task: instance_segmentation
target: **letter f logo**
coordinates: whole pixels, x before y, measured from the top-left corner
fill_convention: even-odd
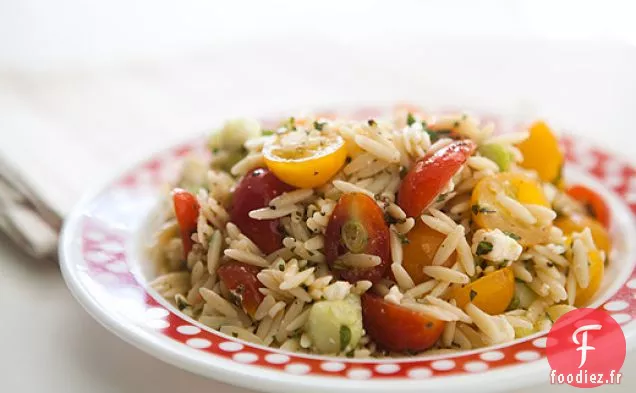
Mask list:
[[[588,330],[601,330],[602,326],[599,324],[593,324],[591,325],[585,325],[580,327],[574,331],[572,335],[572,339],[575,344],[580,345],[576,350],[581,352],[581,362],[578,368],[581,368],[585,364],[586,360],[586,355],[588,350],[595,350],[595,348],[587,345],[588,341]],[[577,335],[582,332],[581,336],[582,338],[580,343],[578,339]]]

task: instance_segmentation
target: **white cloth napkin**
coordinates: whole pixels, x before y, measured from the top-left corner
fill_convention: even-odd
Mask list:
[[[299,39],[256,42],[213,49],[203,54],[156,63],[134,63],[119,67],[48,74],[0,73],[0,227],[25,250],[37,256],[50,255],[55,249],[55,237],[62,219],[72,208],[83,192],[99,184],[116,171],[164,146],[208,130],[228,117],[286,112],[308,108],[336,106],[340,104],[371,104],[407,101],[426,105],[481,108],[497,113],[514,114],[520,102],[529,103],[542,115],[594,137],[600,128],[614,130],[601,136],[618,147],[622,133],[630,128],[626,118],[636,94],[631,73],[634,68],[634,53],[631,47],[601,43],[452,39],[413,37],[395,43],[391,39],[357,42]],[[581,122],[582,112],[588,117]]]

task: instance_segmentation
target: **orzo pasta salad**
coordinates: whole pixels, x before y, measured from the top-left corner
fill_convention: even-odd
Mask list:
[[[166,205],[166,222],[156,235],[152,250],[158,273],[151,286],[183,312],[215,330],[252,342],[291,351],[353,357],[380,357],[463,350],[506,342],[549,328],[558,317],[571,309],[588,304],[600,287],[611,246],[608,231],[610,217],[604,201],[592,189],[579,185],[568,185],[561,175],[564,160],[554,133],[540,120],[521,132],[495,134],[493,127],[466,115],[436,117],[417,112],[399,112],[393,120],[369,119],[363,122],[307,116],[285,119],[277,129],[264,129],[254,120],[233,120],[210,136],[208,157],[189,157]]]

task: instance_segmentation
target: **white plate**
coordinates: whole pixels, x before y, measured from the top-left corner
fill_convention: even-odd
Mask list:
[[[381,360],[357,360],[290,353],[241,341],[208,328],[180,313],[147,285],[154,271],[145,254],[145,248],[158,223],[153,214],[164,190],[161,186],[174,178],[179,161],[187,152],[203,148],[203,140],[197,139],[153,156],[126,172],[105,183],[103,187],[85,197],[66,220],[60,244],[60,260],[66,282],[77,299],[95,319],[123,339],[165,361],[187,370],[244,387],[274,392],[328,392],[333,391],[402,392],[454,390],[489,391],[502,390],[547,380],[549,371],[545,353],[545,332],[500,346],[452,354],[414,358]],[[614,225],[612,231],[615,250],[601,290],[594,300],[593,306],[604,307],[622,325],[629,348],[634,346],[636,331],[636,275],[634,269],[636,260],[634,215],[636,211],[636,170],[627,162],[614,154],[575,138],[563,135],[562,140],[567,158],[567,179],[590,185],[606,197],[612,212]],[[382,116],[393,109],[388,107],[366,107],[347,111],[341,115],[366,118]]]

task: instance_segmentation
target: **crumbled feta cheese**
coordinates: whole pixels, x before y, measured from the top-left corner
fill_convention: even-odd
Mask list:
[[[389,292],[385,295],[384,300],[397,305],[400,305],[402,299],[404,295],[402,294],[396,284],[390,288]]]
[[[480,229],[474,234],[473,239],[472,252],[477,255],[487,260],[494,262],[514,261],[520,257],[523,249],[521,245],[515,240],[498,229],[492,230],[488,230]]]

